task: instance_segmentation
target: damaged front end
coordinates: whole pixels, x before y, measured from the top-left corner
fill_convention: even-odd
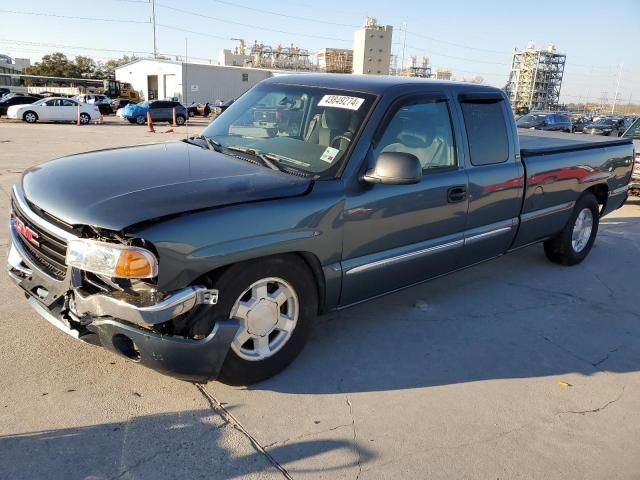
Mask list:
[[[69,262],[69,246],[83,241],[82,234],[28,203],[18,185],[13,192],[10,225],[10,243],[7,266],[9,275],[24,292],[30,305],[43,317],[62,331],[83,341],[104,347],[131,360],[168,375],[186,380],[202,382],[216,379],[239,325],[235,320],[215,318],[213,306],[217,303],[218,292],[205,285],[190,286],[174,292],[161,292],[156,288],[154,278],[114,278],[72,266],[77,263],[72,254]],[[125,248],[117,239],[103,239],[104,245]]]

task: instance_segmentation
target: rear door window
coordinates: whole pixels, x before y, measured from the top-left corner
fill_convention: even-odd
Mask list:
[[[509,159],[509,140],[506,119],[504,113],[502,100],[498,101],[467,101],[460,102],[466,129],[471,163],[475,166],[480,166],[503,163]]]

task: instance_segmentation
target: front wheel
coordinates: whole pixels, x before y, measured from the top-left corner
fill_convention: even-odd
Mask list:
[[[29,112],[24,113],[23,118],[24,121],[28,123],[36,123],[38,120],[38,116],[35,112],[31,111],[27,111]]]
[[[218,378],[221,382],[233,385],[247,385],[270,378],[288,366],[302,350],[307,337],[311,322],[318,309],[318,297],[315,281],[307,265],[295,255],[264,258],[235,265],[227,269],[215,283],[221,299],[212,312],[215,318],[233,318],[239,321],[240,327],[232,343]]]
[[[544,242],[545,255],[553,262],[569,266],[578,264],[586,258],[592,247],[597,234],[599,223],[599,206],[596,197],[590,192],[585,192],[576,202],[573,213],[562,232],[555,237]]]
[[[176,116],[176,124],[179,126],[185,125],[184,124],[186,120],[184,116],[180,115]]]
[[[81,113],[80,116],[80,123],[83,125],[89,124],[90,120],[90,116],[86,113]]]
[[[136,124],[140,125],[144,125],[146,122],[146,117],[142,115],[140,115],[135,118],[135,120]]]

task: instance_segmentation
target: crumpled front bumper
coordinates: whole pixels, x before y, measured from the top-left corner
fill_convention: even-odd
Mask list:
[[[167,375],[190,381],[205,382],[217,378],[239,325],[237,321],[228,319],[217,320],[211,333],[205,338],[197,340],[183,337],[162,334],[152,330],[152,327],[187,312],[196,307],[209,308],[217,302],[216,292],[202,287],[189,287],[171,294],[154,304],[148,305],[136,305],[101,294],[85,294],[81,288],[74,287],[71,269],[63,281],[56,280],[43,271],[21,244],[18,233],[11,222],[10,228],[11,240],[9,249],[7,270],[9,275],[24,292],[31,307],[51,324],[74,338],[106,348],[133,361]]]

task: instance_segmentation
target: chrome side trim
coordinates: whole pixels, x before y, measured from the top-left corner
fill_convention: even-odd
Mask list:
[[[79,340],[79,331],[72,329],[63,322],[63,320],[56,318],[51,312],[38,302],[35,298],[32,297],[27,300],[28,303],[37,313],[54,326],[65,333]]]
[[[347,275],[358,273],[383,266],[396,263],[410,258],[428,255],[452,249],[464,245],[464,240],[460,239],[455,241],[404,254],[372,262],[355,267],[346,272]]]
[[[13,195],[20,209],[28,219],[44,230],[55,236],[62,238],[68,241],[78,238],[78,237],[45,220],[33,212],[29,206],[21,190],[15,184],[13,187]]]
[[[468,237],[466,237],[464,241],[465,245],[496,236],[510,231],[513,229],[513,225],[501,227]]]
[[[572,201],[557,205],[541,209],[526,213],[521,215],[521,221],[524,222],[535,220],[546,216],[562,212],[573,209],[576,202]]]
[[[629,189],[629,185],[625,185],[625,186],[615,189],[609,192],[609,197],[614,196],[622,194],[625,194]]]

